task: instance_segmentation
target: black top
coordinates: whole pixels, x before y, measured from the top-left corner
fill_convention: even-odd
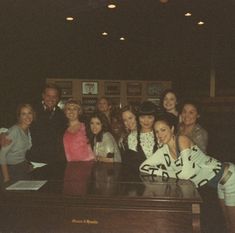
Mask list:
[[[56,161],[65,160],[62,140],[63,134],[66,128],[66,119],[64,114],[61,109],[57,106],[51,111],[45,110],[43,105],[42,104],[35,106],[36,114],[36,120],[32,124],[30,128],[32,140],[32,147],[28,153],[27,153],[26,157],[29,161],[40,162],[51,163]]]

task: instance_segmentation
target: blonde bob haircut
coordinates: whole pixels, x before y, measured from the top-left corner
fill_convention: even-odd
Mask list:
[[[22,109],[25,108],[29,109],[32,113],[33,117],[33,121],[35,121],[36,117],[36,113],[31,104],[25,103],[21,103],[23,104],[19,104],[17,108],[16,113],[17,120],[19,123],[21,112]]]
[[[73,105],[77,107],[78,109],[78,111],[81,115],[82,111],[82,108],[80,102],[74,99],[70,99],[65,103],[64,107],[64,111],[66,111],[68,106],[71,105]]]

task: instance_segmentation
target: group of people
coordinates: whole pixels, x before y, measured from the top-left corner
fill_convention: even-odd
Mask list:
[[[0,134],[0,162],[1,166],[0,173],[0,182],[6,183],[11,180],[21,179],[27,176],[28,171],[33,169],[33,166],[38,166],[60,162],[71,161],[88,161],[92,160],[106,162],[121,162],[121,156],[116,139],[111,132],[111,119],[109,114],[111,109],[111,105],[106,98],[100,98],[97,104],[97,111],[89,117],[84,116],[81,105],[78,101],[71,99],[66,102],[63,111],[58,106],[61,95],[60,89],[54,84],[46,84],[42,92],[42,102],[32,108],[32,104],[22,104],[17,107],[17,123],[7,130],[3,130]]]
[[[138,107],[128,105],[120,109],[119,113],[113,113],[111,104],[107,98],[103,97],[97,101],[97,111],[87,117],[83,115],[81,103],[72,99],[67,101],[64,107],[64,112],[57,107],[60,97],[60,90],[53,84],[47,84],[42,93],[42,102],[34,109],[28,104],[20,105],[17,111],[17,124],[8,129],[8,133],[1,134],[0,139],[1,148],[0,153],[1,174],[3,182],[7,182],[21,171],[27,171],[28,162],[36,162],[51,163],[59,161],[78,161],[121,162],[132,168],[149,175],[169,177],[179,179],[189,179],[198,187],[206,185],[217,188],[220,201],[226,217],[229,232],[234,232],[235,204],[235,165],[231,163],[223,163],[207,155],[208,134],[198,122],[200,115],[199,105],[192,101],[185,101],[179,109],[177,94],[172,90],[167,90],[162,94],[161,103],[161,113],[157,112],[157,108],[155,104],[149,101],[142,102]]]

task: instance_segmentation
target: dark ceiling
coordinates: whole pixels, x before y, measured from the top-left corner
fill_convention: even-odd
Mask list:
[[[117,7],[111,10],[107,8],[108,1],[102,0],[4,0],[0,2],[1,31],[0,42],[1,76],[7,80],[11,79],[24,81],[36,86],[36,80],[44,80],[49,77],[55,78],[120,79],[147,79],[172,80],[176,85],[180,83],[191,83],[191,86],[199,82],[201,86],[208,86],[210,72],[212,60],[217,72],[218,80],[227,77],[226,82],[235,86],[231,80],[234,75],[235,55],[235,8],[234,1],[220,0],[170,0],[166,3],[162,3],[158,0],[117,0],[112,2],[116,3]],[[76,19],[71,22],[65,20],[65,16],[72,16]],[[191,17],[185,17],[184,14],[189,11],[193,13]],[[199,20],[206,22],[201,26],[196,25]],[[100,34],[105,31],[110,34],[105,37]],[[122,36],[126,37],[125,42],[118,39]]]

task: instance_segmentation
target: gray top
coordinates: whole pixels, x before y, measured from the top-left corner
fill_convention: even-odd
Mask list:
[[[111,133],[107,132],[106,131],[103,135],[102,141],[100,142],[96,142],[95,140],[94,147],[94,151],[96,156],[99,156],[106,157],[108,153],[114,153],[114,162],[121,162],[121,157],[119,149],[117,144],[114,138]]]
[[[8,137],[13,141],[9,145],[5,146],[0,149],[0,164],[7,164],[12,165],[20,163],[24,161],[25,161],[25,157],[26,151],[30,149],[32,145],[30,133],[26,134],[19,126],[15,125],[8,130]]]

